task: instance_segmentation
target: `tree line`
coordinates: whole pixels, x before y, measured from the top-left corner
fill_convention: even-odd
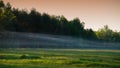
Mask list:
[[[69,20],[66,19],[63,15],[61,16],[50,15],[46,13],[42,13],[42,14],[35,9],[34,8],[29,11],[31,12],[29,12],[26,10],[20,10],[17,8],[15,8],[11,7],[10,3],[4,4],[5,3],[1,0],[0,1],[0,31],[6,31],[4,30],[11,31],[20,32],[24,32],[41,33],[51,34],[60,35],[67,35],[71,36],[80,37],[86,39],[95,40],[115,42],[120,42],[120,32],[117,32],[113,31],[106,26],[105,27],[98,30],[99,31],[94,31],[91,29],[86,29],[84,28],[85,24],[85,23],[80,21],[79,18],[74,18],[74,19],[69,21]]]

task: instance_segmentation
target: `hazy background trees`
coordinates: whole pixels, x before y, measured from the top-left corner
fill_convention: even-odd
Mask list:
[[[8,3],[5,5],[2,0],[0,0],[0,31],[5,31],[3,30],[11,31],[20,32],[24,32],[41,33],[53,34],[60,35],[67,35],[71,36],[80,37],[85,39],[94,40],[104,41],[113,42],[120,42],[120,32],[114,31],[110,29],[109,28],[106,24],[103,28],[102,28],[97,31],[93,31],[92,29],[86,29],[84,28],[85,24],[85,23],[80,21],[79,18],[73,18],[75,19],[68,21],[70,20],[68,20],[62,15],[63,16],[58,16],[50,15],[46,13],[42,13],[42,14],[35,9],[33,8],[29,13],[25,8],[24,10],[20,10],[17,8],[12,8],[10,4],[11,3]]]
[[[105,25],[103,28],[99,29],[96,33],[98,39],[101,40],[111,42],[111,41],[115,41],[120,42],[120,32],[117,32],[116,30],[116,32],[110,29],[109,29],[108,25]]]

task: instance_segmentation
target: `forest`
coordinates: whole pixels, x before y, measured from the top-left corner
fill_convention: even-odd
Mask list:
[[[57,35],[64,35],[69,36],[78,37],[89,40],[94,40],[110,42],[120,42],[120,32],[116,31],[114,31],[107,26],[109,25],[105,25],[103,28],[99,29],[97,30],[99,31],[95,31],[92,29],[85,29],[85,23],[81,21],[80,20],[79,18],[75,18],[72,20],[68,20],[62,15],[60,16],[50,15],[46,13],[42,13],[38,12],[35,8],[31,9],[29,13],[26,9],[24,9],[20,10],[20,9],[12,7],[10,3],[4,4],[5,3],[1,0],[0,1],[0,32],[9,31],[15,32],[19,32],[36,33],[50,34]]]

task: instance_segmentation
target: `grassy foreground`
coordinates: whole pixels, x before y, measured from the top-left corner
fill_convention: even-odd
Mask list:
[[[2,49],[1,47],[0,52],[0,68],[120,68],[120,50],[89,50],[73,49],[41,49],[37,48],[39,49],[22,48],[16,48]]]

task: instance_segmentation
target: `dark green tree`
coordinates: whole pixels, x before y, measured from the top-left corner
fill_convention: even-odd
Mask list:
[[[7,25],[11,24],[11,22],[12,24],[15,19],[17,17],[15,16],[14,15],[9,8],[8,10],[7,8],[4,4],[3,1],[0,1],[0,31],[4,31]]]

